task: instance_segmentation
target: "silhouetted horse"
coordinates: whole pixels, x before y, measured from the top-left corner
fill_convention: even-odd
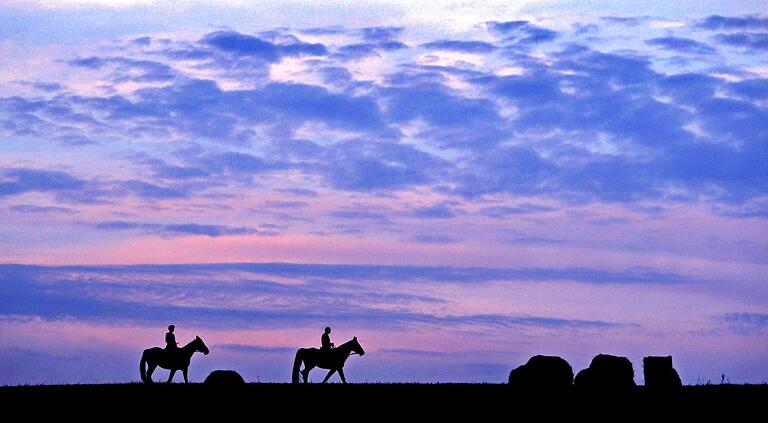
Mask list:
[[[362,356],[365,352],[355,337],[353,339],[332,350],[322,352],[316,348],[302,348],[297,351],[295,358],[292,376],[292,383],[299,383],[299,370],[303,361],[304,368],[301,372],[304,383],[307,383],[308,375],[313,368],[317,367],[330,370],[322,382],[325,383],[337,370],[343,383],[347,383],[343,372],[343,368],[346,361],[351,354],[358,354]]]
[[[157,366],[171,370],[167,383],[171,382],[177,370],[182,370],[185,383],[188,383],[188,368],[190,364],[191,356],[196,352],[201,352],[206,355],[210,352],[200,337],[196,337],[193,341],[175,351],[169,351],[160,347],[156,347],[144,350],[141,358],[140,367],[140,372],[142,381],[148,383],[153,383],[151,376]]]

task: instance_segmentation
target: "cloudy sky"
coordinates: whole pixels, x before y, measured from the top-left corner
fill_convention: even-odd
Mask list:
[[[236,368],[250,381],[288,381],[295,348],[317,345],[324,326],[331,325],[336,344],[356,336],[369,354],[349,360],[347,375],[351,381],[504,381],[509,370],[536,354],[563,355],[578,372],[598,353],[625,355],[635,363],[636,380],[641,383],[643,355],[672,355],[685,383],[713,381],[768,382],[768,20],[763,1],[491,1],[479,6],[457,1],[282,2],[208,1],[0,1],[0,384],[135,381],[141,349],[162,343],[166,324],[175,323],[181,344],[201,335],[213,354],[193,358],[191,380],[201,381],[212,368]]]

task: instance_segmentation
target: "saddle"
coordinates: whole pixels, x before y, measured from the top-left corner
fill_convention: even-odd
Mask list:
[[[322,362],[324,362],[332,358],[333,348],[327,347],[322,347],[317,351],[319,351],[318,356],[318,360]]]
[[[179,352],[179,348],[174,348],[170,349],[166,347],[166,348],[163,349],[165,359],[168,360],[174,360],[177,356]]]

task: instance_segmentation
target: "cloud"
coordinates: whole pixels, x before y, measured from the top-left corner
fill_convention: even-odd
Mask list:
[[[41,206],[25,204],[18,205],[14,205],[9,207],[11,211],[24,214],[39,214],[56,213],[73,214],[80,213],[77,210],[69,208],[54,206]]]
[[[718,15],[711,15],[697,23],[697,27],[709,30],[732,30],[755,29],[764,29],[768,28],[768,17],[763,17],[759,15],[750,15],[738,17],[726,17]]]
[[[364,133],[374,138],[390,138],[397,135],[397,131],[384,122],[377,104],[371,96],[330,92],[323,87],[296,83],[272,83],[250,90],[223,91],[215,81],[187,79],[168,85],[137,90],[135,99],[116,96],[104,98],[68,97],[58,98],[56,102],[64,102],[66,106],[87,109],[92,115],[81,115],[92,120],[91,126],[119,133],[169,137],[173,134],[180,136],[191,136],[228,143],[250,143],[254,136],[253,126],[274,126],[297,127],[306,122],[320,122],[337,129]],[[37,111],[49,110],[42,104],[34,106]],[[24,122],[14,115],[14,125]],[[93,119],[96,114],[103,116],[104,121]]]
[[[64,87],[63,85],[55,82],[36,82],[32,84],[33,88],[46,92],[55,92],[63,89]]]
[[[212,237],[216,237],[228,235],[242,235],[253,234],[258,232],[256,229],[244,227],[233,227],[221,225],[210,225],[202,224],[187,223],[183,224],[168,224],[163,226],[163,231],[171,233],[176,233],[196,235],[204,235]]]
[[[425,244],[451,244],[456,243],[461,241],[459,239],[447,236],[430,234],[423,234],[419,235],[415,235],[408,240],[418,243]]]
[[[729,91],[734,94],[751,100],[763,100],[768,99],[768,79],[762,78],[764,79],[747,79],[733,83],[728,86]]]
[[[666,37],[654,38],[646,41],[646,44],[661,47],[665,49],[682,53],[701,54],[712,54],[716,52],[714,48],[704,43],[688,38],[669,36]]]
[[[458,216],[448,205],[444,204],[436,204],[431,206],[425,207],[416,208],[412,210],[409,214],[409,216],[424,219],[448,219]]]
[[[511,245],[553,245],[562,244],[565,242],[559,239],[542,237],[517,237],[513,238],[509,238],[504,240],[505,243]]]
[[[170,165],[163,162],[154,167],[155,175],[160,178],[165,179],[170,179],[174,180],[178,179],[185,180],[183,179],[203,178],[209,176],[209,172],[202,168],[190,166],[182,166]]]
[[[341,265],[270,263],[247,264],[142,266],[134,267],[138,270],[146,269],[165,274],[193,272],[234,271],[294,278],[315,278],[345,280],[369,280],[430,281],[444,283],[480,283],[494,281],[568,281],[592,284],[688,284],[703,283],[705,280],[676,273],[662,272],[641,268],[628,269],[622,273],[591,268],[519,268],[449,267],[363,265]],[[107,267],[94,267],[88,270],[111,272],[120,270],[128,271],[134,268],[129,266]]]
[[[573,25],[574,35],[581,35],[594,34],[600,32],[600,26],[593,24],[582,24],[578,23]]]
[[[660,58],[648,52],[601,52],[585,46],[558,43],[558,34],[527,21],[487,22],[487,29],[500,38],[498,51],[515,62],[515,71],[495,75],[493,66],[418,62],[403,56],[395,68],[383,60],[379,78],[359,80],[359,71],[342,56],[335,56],[345,45],[327,45],[328,54],[282,29],[252,35],[231,31],[214,31],[193,42],[168,40],[118,47],[119,56],[84,56],[64,59],[75,67],[93,71],[106,80],[138,82],[139,87],[127,93],[125,87],[107,94],[74,94],[62,89],[46,96],[32,95],[0,98],[0,135],[73,144],[111,146],[117,141],[180,143],[198,139],[197,151],[186,155],[164,154],[131,160],[146,173],[117,180],[85,180],[82,189],[26,187],[8,175],[0,181],[0,196],[18,195],[12,192],[47,192],[66,202],[117,201],[127,195],[146,200],[188,200],[215,186],[223,196],[260,182],[273,191],[311,189],[312,193],[342,191],[378,196],[417,188],[466,199],[508,194],[555,198],[559,203],[618,202],[629,205],[648,200],[705,202],[714,208],[746,203],[767,194],[761,164],[767,156],[761,142],[766,126],[762,78],[727,81],[714,72],[693,69],[677,74],[659,65]],[[400,39],[402,28],[342,29],[362,39],[354,49],[384,55],[391,49],[406,47]],[[317,82],[273,81],[266,67],[288,57],[298,58]],[[683,53],[706,53],[708,45],[680,35],[649,39],[648,44]],[[493,53],[481,41],[423,40],[425,48],[462,49],[486,56]],[[759,33],[737,31],[720,34],[732,43],[760,48]],[[192,53],[198,62],[180,64],[166,58],[171,51]],[[554,41],[546,52],[531,52],[543,41]],[[484,211],[499,216],[515,210]],[[747,19],[751,30],[759,30],[754,20]],[[300,179],[302,188],[287,186]]]
[[[289,285],[261,280],[229,280],[220,272],[230,266],[203,265],[92,266],[52,267],[0,265],[0,314],[11,317],[34,316],[47,320],[71,319],[116,324],[128,322],[150,324],[165,323],[170,320],[187,324],[215,328],[274,327],[298,327],[334,316],[331,320],[349,325],[373,325],[396,327],[415,324],[454,327],[520,328],[537,327],[552,329],[569,329],[602,330],[620,327],[619,324],[602,321],[494,314],[445,315],[403,310],[404,305],[421,302],[421,298],[410,295],[377,293],[362,286],[344,288],[330,284]],[[232,295],[249,301],[234,305],[231,301]],[[253,351],[247,347],[232,347],[236,352]],[[133,283],[137,273],[142,275],[143,284]],[[381,306],[399,304],[399,310],[390,310]],[[195,268],[205,271],[204,275],[188,272]],[[151,279],[161,275],[173,275],[159,280]]]
[[[0,169],[0,198],[35,192],[52,194],[59,201],[70,203],[91,204],[100,203],[128,195],[132,195],[138,198],[148,200],[180,199],[187,198],[197,189],[205,189],[186,186],[163,186],[137,180],[90,180],[77,177],[63,171],[56,171],[27,168]]]
[[[103,67],[106,63],[104,59],[94,56],[90,56],[92,57],[79,58],[71,60],[68,63],[73,66],[86,68],[93,69],[99,69]]]
[[[450,40],[439,40],[421,44],[421,47],[432,50],[441,50],[456,51],[470,53],[489,53],[497,49],[494,45],[486,42],[478,41]]]
[[[320,169],[326,181],[334,188],[349,191],[365,192],[370,191],[407,189],[414,186],[427,184],[433,181],[444,168],[444,162],[434,156],[407,145],[399,144],[370,143],[359,141],[340,143],[326,149],[325,154],[325,164]]]
[[[753,336],[764,333],[768,327],[768,314],[743,312],[736,313],[729,313],[718,316],[716,316],[716,319],[723,323],[727,324],[732,332],[740,335]]]
[[[221,51],[238,56],[246,56],[256,58],[268,62],[277,62],[281,56],[301,56],[305,55],[318,56],[326,55],[327,51],[324,45],[299,42],[284,44],[275,44],[254,36],[246,34],[242,34],[235,31],[217,31],[205,35],[200,42]]]
[[[300,34],[301,33],[313,35],[331,35],[344,34],[348,32],[348,30],[341,26],[329,26],[325,27],[320,27],[299,29]]]
[[[768,218],[768,201],[765,199],[760,199],[745,203],[745,204],[735,207],[722,207],[716,210],[720,215],[732,218]]]
[[[132,40],[133,43],[140,46],[147,46],[151,45],[152,41],[152,37],[148,36],[141,36],[143,37],[139,37]]]
[[[262,203],[262,207],[269,209],[275,209],[273,208],[282,209],[297,209],[309,207],[309,203],[304,201],[290,200],[281,200],[279,201],[269,201]]]
[[[768,50],[768,32],[741,32],[737,33],[719,34],[714,37],[719,42],[733,46],[761,50]]]
[[[485,23],[491,31],[503,36],[506,41],[511,41],[523,45],[532,45],[552,41],[559,37],[559,33],[556,31],[540,27],[527,21],[520,20],[516,21],[512,21],[502,22],[492,21]]]
[[[376,42],[372,42],[356,43],[344,45],[338,48],[335,56],[342,60],[352,60],[362,58],[368,56],[380,56],[379,52],[384,52],[405,49],[409,47],[402,42],[390,40],[383,40]]]
[[[171,66],[160,62],[148,60],[139,60],[123,57],[108,57],[104,58],[92,56],[90,57],[74,59],[67,62],[72,66],[96,70],[102,69],[109,65],[114,66],[113,78],[113,82],[117,83],[129,81],[144,82],[156,82],[169,81],[175,78],[177,74]]]
[[[140,198],[149,200],[158,199],[181,199],[189,197],[190,193],[184,189],[173,187],[162,186],[138,180],[129,180],[125,181],[120,181],[118,185]]]
[[[280,192],[292,195],[311,198],[314,198],[318,196],[317,192],[313,190],[301,188],[285,188],[283,189],[278,189],[278,192]]]
[[[254,228],[242,227],[235,227],[223,225],[217,225],[190,223],[172,224],[147,223],[143,222],[115,221],[106,221],[97,223],[93,225],[96,228],[104,230],[140,230],[159,233],[169,235],[181,234],[182,235],[203,235],[211,237],[216,237],[238,235],[248,235],[260,232]]]
[[[341,219],[348,220],[353,220],[378,221],[385,222],[389,220],[386,214],[365,210],[346,209],[342,210],[336,210],[329,213],[329,216]]]
[[[381,92],[386,102],[386,112],[388,117],[396,122],[405,123],[421,119],[430,124],[431,128],[418,135],[431,139],[445,147],[471,148],[480,149],[497,143],[510,135],[504,130],[507,125],[498,113],[494,104],[487,98],[476,99],[463,96],[440,84],[429,82],[418,82],[407,86],[387,88]]]
[[[648,16],[631,16],[625,17],[608,16],[600,18],[602,21],[612,23],[624,25],[628,26],[633,27],[640,25],[650,20],[652,18]]]
[[[495,206],[482,208],[477,212],[481,215],[501,219],[516,215],[530,214],[542,212],[556,211],[557,209],[552,207],[539,205],[528,203],[522,203],[517,206]]]
[[[0,170],[1,179],[0,180],[0,198],[7,196],[19,195],[29,192],[46,192],[63,193],[77,191],[83,189],[86,185],[86,181],[75,177],[65,172],[24,168],[8,168]]]
[[[402,27],[392,27],[380,26],[378,27],[371,27],[363,28],[360,30],[363,38],[367,41],[372,42],[389,41],[396,38],[400,36],[405,29]]]

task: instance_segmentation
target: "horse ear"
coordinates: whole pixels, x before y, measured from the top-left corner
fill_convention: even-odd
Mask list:
[[[356,335],[354,338],[353,336],[353,340],[355,340],[356,342],[357,338]]]

